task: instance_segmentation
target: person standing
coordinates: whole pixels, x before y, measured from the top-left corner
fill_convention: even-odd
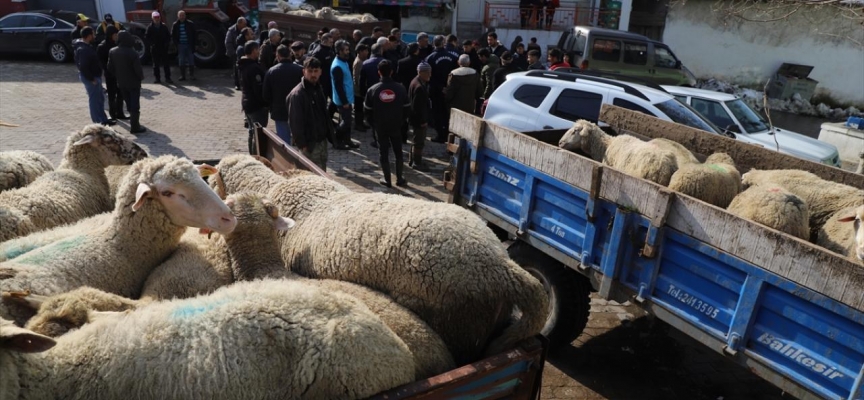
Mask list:
[[[154,83],[161,84],[160,71],[161,66],[164,70],[166,83],[173,84],[170,74],[170,66],[168,60],[168,51],[171,40],[171,32],[167,26],[162,22],[160,13],[154,10],[151,15],[152,21],[145,30],[145,37],[150,47],[150,52],[153,64]]]
[[[89,110],[92,122],[107,126],[116,124],[116,120],[109,120],[104,111],[104,104],[105,98],[102,86],[102,70],[96,50],[91,44],[95,39],[95,35],[92,27],[86,27],[81,30],[81,38],[74,43],[75,62],[79,72],[79,78],[84,85],[88,96]]]
[[[260,51],[259,62],[266,71],[276,64],[277,50],[281,40],[281,33],[276,29],[271,29],[267,40],[262,42],[260,46]]]
[[[357,45],[355,50],[356,56],[353,62],[352,69],[352,77],[354,85],[355,106],[354,109],[354,129],[360,132],[366,132],[367,130],[364,124],[364,107],[362,106],[364,99],[365,92],[361,88],[361,81],[363,62],[369,58],[369,47],[361,43]]]
[[[494,73],[500,66],[499,58],[495,54],[491,54],[488,48],[484,48],[479,51],[478,54],[481,60],[484,64],[481,75],[482,98],[488,100],[494,90]]]
[[[433,43],[435,47],[435,51],[424,60],[432,67],[432,74],[429,84],[429,94],[432,106],[433,114],[433,122],[436,133],[436,137],[432,139],[433,142],[442,143],[446,141],[449,129],[449,106],[444,94],[444,89],[447,85],[449,75],[457,66],[457,58],[450,52],[444,48],[445,40],[444,36],[439,35],[434,38]]]
[[[434,51],[433,47],[429,45],[429,38],[428,34],[424,32],[420,32],[417,36],[417,43],[419,47],[419,55],[421,59],[426,60],[429,55]]]
[[[126,106],[130,113],[130,133],[136,134],[146,132],[146,128],[140,125],[140,91],[143,78],[143,71],[138,53],[133,48],[135,40],[132,34],[127,31],[120,31],[118,35],[118,46],[109,51],[108,69],[116,78],[118,88],[120,92],[119,98],[121,98],[126,102]],[[123,104],[119,104],[120,110]]]
[[[554,20],[554,16],[556,9],[560,7],[560,0],[546,0],[545,5],[545,30],[551,30]]]
[[[401,129],[403,121],[410,111],[410,100],[404,87],[392,79],[392,64],[387,60],[382,60],[377,66],[380,77],[380,82],[372,86],[366,94],[364,103],[367,119],[374,128],[379,140],[379,159],[384,177],[380,183],[388,188],[392,186],[389,159],[390,148],[392,147],[394,154],[397,180],[396,186],[408,186],[403,174],[404,165],[402,151]]]
[[[340,117],[340,121],[336,131],[336,135],[334,143],[334,148],[341,150],[346,150],[360,147],[351,140],[352,120],[352,104],[354,101],[354,86],[352,78],[352,69],[348,64],[351,52],[349,43],[344,40],[339,40],[335,45],[336,57],[333,61],[331,67],[330,75],[332,79],[332,91],[331,96],[333,105],[337,107]]]
[[[242,94],[241,104],[247,120],[248,130],[249,135],[248,139],[249,151],[252,155],[256,155],[255,134],[255,122],[266,128],[268,121],[268,115],[267,104],[264,99],[263,92],[263,82],[266,72],[258,61],[259,53],[259,44],[253,40],[245,42],[244,49],[244,55],[237,64],[240,69]]]
[[[465,54],[459,57],[458,63],[460,67],[452,71],[448,77],[448,83],[445,89],[445,96],[452,109],[455,108],[467,113],[473,114],[476,108],[477,100],[483,93],[479,76],[473,68],[470,68],[470,57]]]
[[[474,44],[471,40],[465,40],[462,44],[463,51],[462,54],[467,54],[470,58],[470,67],[474,69],[478,73],[478,77],[482,70],[483,65],[479,58],[477,54],[477,50],[475,49]]]
[[[537,37],[533,37],[529,39],[531,40],[527,46],[527,51],[536,50],[539,52],[542,50],[540,46],[537,42]],[[539,53],[538,55],[538,59],[540,57]]]
[[[547,56],[547,60],[550,66],[549,69],[553,71],[560,68],[568,68],[572,66],[563,60],[563,54],[561,50],[556,48],[549,51]]]
[[[498,40],[497,33],[493,32],[489,32],[487,35],[487,42],[488,46],[487,48],[491,54],[495,55],[496,57],[500,57],[503,52],[507,50],[504,46],[502,46]]]
[[[530,50],[528,53],[528,59],[529,65],[527,69],[530,70],[544,70],[546,69],[542,62],[540,62],[540,52],[537,50]]]
[[[124,30],[123,25],[118,22],[114,21],[112,14],[107,13],[103,16],[103,20],[97,28],[96,33],[96,42],[100,44],[108,37],[107,30],[108,26],[113,26],[117,32]],[[115,45],[116,47],[116,40]]]
[[[428,83],[431,77],[432,66],[424,62],[420,62],[417,67],[417,76],[411,81],[408,91],[411,107],[409,120],[413,131],[413,140],[411,150],[409,154],[409,166],[418,171],[425,172],[429,170],[422,160],[426,136],[430,106],[428,88]]]
[[[295,63],[302,68],[305,63],[305,59],[307,58],[306,49],[306,45],[301,41],[296,41],[291,44],[291,49],[293,58]]]
[[[333,125],[327,114],[327,101],[319,81],[321,74],[321,64],[318,59],[311,57],[305,61],[303,69],[303,80],[289,94],[286,99],[289,117],[289,123],[295,147],[299,148],[305,156],[326,172],[327,155],[327,140],[332,140],[333,132]]]
[[[109,55],[110,50],[117,46],[118,32],[120,32],[112,25],[105,30],[106,39],[97,46],[97,53],[101,66],[104,72],[104,78],[105,86],[108,96],[109,115],[111,119],[129,119],[123,113],[123,99],[118,90],[117,81],[115,75],[108,69]]]
[[[457,57],[462,54],[462,49],[460,48],[457,36],[452,34],[446,36],[446,40],[445,48],[452,53]]]
[[[80,13],[76,15],[76,28],[72,31],[71,36],[72,41],[83,39],[82,38],[81,30],[86,27],[87,27],[90,20],[86,15]]]
[[[237,39],[241,31],[246,27],[247,23],[245,18],[241,17],[237,19],[236,23],[227,30],[224,43],[226,51],[226,55],[233,66],[233,74],[235,87],[235,91],[240,89],[238,70],[236,66],[236,60],[238,59],[237,52]]]
[[[319,83],[324,91],[325,97],[329,97],[332,91],[332,81],[330,75],[330,68],[335,57],[335,54],[333,50],[333,43],[332,36],[327,32],[322,35],[320,43],[314,50],[310,50],[309,56],[318,59],[321,64],[321,75]]]
[[[400,55],[400,59],[405,57],[408,55],[407,50],[407,45],[401,38],[401,31],[399,27],[395,27],[391,29],[390,34],[391,36],[395,36],[397,38],[395,47]]]
[[[192,21],[187,20],[185,11],[180,10],[177,15],[178,18],[172,26],[172,37],[178,52],[178,63],[181,75],[179,81],[186,81],[186,70],[188,69],[191,80],[195,80],[195,59],[194,55],[196,39],[196,30],[195,25]],[[168,77],[168,72],[165,76]]]
[[[527,55],[525,51],[525,47],[523,43],[516,44],[516,50],[513,54],[513,65],[521,71],[527,71],[529,64]]]
[[[417,67],[423,60],[420,59],[419,52],[419,45],[416,43],[411,43],[408,47],[408,56],[398,61],[396,72],[397,81],[402,84],[407,90],[418,73]]]
[[[371,57],[363,62],[360,79],[360,87],[365,102],[365,95],[368,91],[370,87],[378,83],[380,79],[378,72],[378,64],[384,60],[382,56],[383,51],[383,47],[376,43],[371,46]],[[371,144],[372,147],[378,147],[377,138],[373,128],[373,140]]]
[[[268,21],[266,29],[262,29],[259,36],[259,41],[261,48],[270,38],[270,31],[274,29],[278,30],[278,24],[274,21]],[[274,58],[275,56],[275,48],[274,50]],[[282,32],[279,32],[280,37]],[[263,52],[263,49],[260,50]],[[281,36],[280,39],[281,41]]]
[[[521,71],[518,67],[514,65],[513,55],[509,52],[505,52],[501,58],[501,67],[496,70],[493,74],[493,93],[499,86],[505,82],[506,76],[512,73]]]
[[[291,131],[288,121],[288,112],[286,102],[287,95],[293,88],[299,84],[303,77],[303,68],[292,61],[291,53],[288,47],[284,45],[280,45],[276,51],[277,64],[272,67],[266,72],[263,83],[263,98],[269,105],[270,115],[274,122],[278,136],[287,144],[292,145]]]

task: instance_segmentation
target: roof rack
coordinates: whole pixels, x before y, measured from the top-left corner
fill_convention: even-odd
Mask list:
[[[629,82],[639,84],[657,90],[668,93],[662,86],[652,81],[636,77],[616,73],[593,70],[584,70],[574,67],[568,68],[560,68],[555,71],[569,72],[577,74],[586,75],[604,78]]]
[[[569,68],[562,68],[554,71],[546,70],[533,70],[528,72],[525,76],[540,77],[569,81],[574,81],[577,79],[582,79],[602,83],[619,87],[623,89],[625,93],[638,97],[647,101],[651,100],[640,91],[626,83],[612,79],[599,76],[571,72]]]

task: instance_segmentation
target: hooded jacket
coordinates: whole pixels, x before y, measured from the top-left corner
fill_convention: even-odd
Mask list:
[[[263,67],[256,59],[246,58],[241,58],[238,63],[242,93],[241,105],[244,112],[249,113],[259,111],[267,107],[268,103],[264,101],[263,90],[263,82],[267,71]]]
[[[481,73],[481,85],[483,89],[482,97],[487,100],[494,91],[494,74],[500,66],[499,58],[495,55],[490,55]]]
[[[87,81],[91,81],[102,76],[102,71],[96,50],[93,46],[81,40],[79,40],[74,43],[74,56],[77,68],[81,74]]]
[[[142,66],[137,52],[133,48],[134,42],[134,38],[132,34],[127,31],[122,31],[118,33],[118,46],[110,50],[107,66],[108,71],[116,77],[118,88],[130,90],[133,89],[140,89],[143,78]]]
[[[97,55],[99,59],[101,67],[105,73],[106,79],[114,77],[113,73],[110,72],[107,67],[109,55],[110,50],[116,47],[116,43],[112,40],[110,36],[106,36],[104,40],[97,47]]]
[[[449,102],[451,107],[469,113],[473,114],[476,104],[476,100],[482,93],[482,89],[480,85],[480,80],[475,70],[469,67],[461,67],[452,71],[448,78],[448,84],[444,91],[445,98]]]

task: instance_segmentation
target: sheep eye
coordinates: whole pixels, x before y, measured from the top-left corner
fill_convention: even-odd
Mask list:
[[[165,197],[171,197],[174,193],[170,191],[166,190],[161,192],[161,195]]]

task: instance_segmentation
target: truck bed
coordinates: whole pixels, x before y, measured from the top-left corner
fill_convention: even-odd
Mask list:
[[[392,21],[388,20],[381,20],[374,22],[356,24],[334,20],[329,20],[291,15],[283,13],[279,11],[259,11],[259,20],[263,22],[275,21],[278,25],[278,29],[284,31],[287,37],[293,40],[298,40],[308,44],[316,40],[318,30],[325,26],[331,29],[339,29],[343,38],[350,38],[355,29],[359,29],[363,32],[364,36],[370,36],[374,27],[378,26],[382,28],[385,32],[389,32],[392,27]]]
[[[551,137],[536,138],[486,122],[476,117],[453,110],[449,128],[459,141],[448,146],[454,153],[454,170],[448,174],[446,186],[452,190],[452,201],[476,212],[481,217],[589,279],[602,297],[638,303],[649,312],[798,398],[863,399],[864,361],[864,267],[810,243],[732,215],[719,208],[618,171],[584,157],[549,144]],[[629,111],[605,106],[600,118],[620,131],[629,129],[648,137],[660,137],[666,132],[688,133],[690,140],[676,140],[693,150],[694,143],[709,143],[702,150],[726,151],[746,168],[769,168],[763,158],[768,150],[739,143],[654,119],[646,130],[643,123],[619,123],[640,118]],[[812,172],[849,185],[860,185],[860,178],[835,168],[814,166]],[[804,161],[793,159],[799,169]]]

